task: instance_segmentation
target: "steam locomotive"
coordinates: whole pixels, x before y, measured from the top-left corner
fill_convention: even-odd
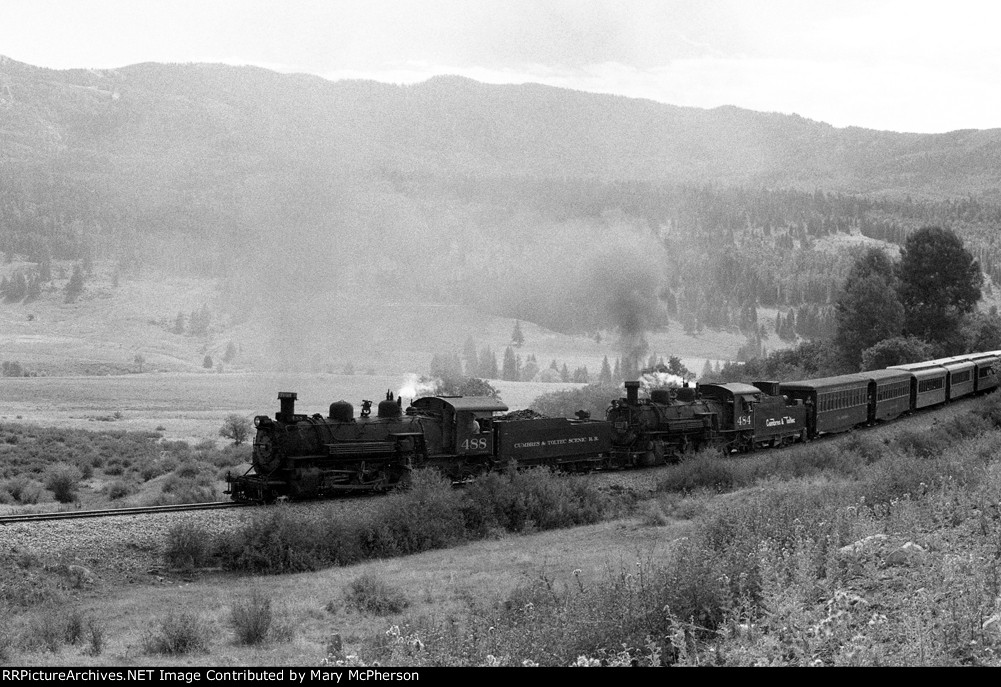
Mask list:
[[[372,418],[372,401],[363,401],[359,417],[354,417],[354,406],[342,400],[330,405],[328,416],[295,413],[296,392],[280,392],[280,410],[274,418],[257,416],[251,468],[242,476],[227,475],[228,492],[235,501],[268,502],[281,498],[302,499],[355,491],[383,491],[408,481],[412,469],[430,466],[457,483],[513,462],[520,466],[548,465],[573,471],[601,467],[610,449],[610,424],[588,418],[507,418],[495,415],[509,408],[493,397],[425,397],[414,400],[404,412],[402,401],[389,391]]]
[[[432,467],[457,483],[512,463],[520,467],[544,465],[569,470],[637,467],[676,461],[706,445],[716,446],[726,453],[740,453],[798,442],[894,419],[903,414],[998,388],[1001,351],[991,351],[860,373],[804,381],[711,384],[652,390],[647,398],[639,397],[640,381],[625,382],[626,397],[612,401],[604,420],[593,420],[582,411],[573,419],[497,415],[509,408],[492,397],[427,397],[415,399],[405,410],[391,392],[378,404],[376,416],[371,417],[372,401],[363,401],[359,418],[345,400],[330,404],[328,416],[296,414],[294,392],[279,393],[280,410],[273,418],[258,415],[251,468],[242,476],[227,476],[229,494],[236,501],[269,502],[279,498],[303,499],[354,491],[382,491],[406,482],[415,467]]]

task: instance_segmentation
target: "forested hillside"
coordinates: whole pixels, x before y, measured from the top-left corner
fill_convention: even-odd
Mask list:
[[[674,323],[691,332],[710,327],[759,332],[758,307],[779,309],[776,333],[784,338],[830,334],[832,298],[853,260],[852,245],[874,241],[900,245],[910,231],[930,223],[954,228],[995,281],[1001,276],[1001,247],[996,229],[1001,218],[1001,130],[919,135],[834,127],[798,117],[723,108],[708,111],[533,85],[494,86],[446,76],[413,86],[328,81],[246,67],[145,64],[105,71],[51,71],[3,59],[0,66],[0,252],[29,265],[9,274],[2,296],[9,302],[25,300],[48,278],[50,260],[114,260],[125,277],[152,269],[221,278],[228,309],[277,313],[276,328],[292,334],[317,334],[317,299],[368,296],[461,304],[573,333],[613,328],[629,333]]]

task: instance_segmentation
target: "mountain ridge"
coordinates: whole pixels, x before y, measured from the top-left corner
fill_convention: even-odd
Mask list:
[[[50,70],[6,59],[0,62],[0,94],[5,111],[0,113],[7,155],[25,160],[57,153],[78,157],[94,149],[112,154],[125,148],[152,156],[195,154],[201,145],[204,159],[256,151],[280,160],[307,151],[319,168],[393,168],[405,173],[443,173],[639,181],[766,185],[860,193],[910,194],[943,197],[981,193],[996,195],[1001,179],[1001,129],[966,129],[940,134],[899,133],[854,127],[840,128],[796,115],[758,112],[730,105],[704,109],[530,83],[493,85],[454,75],[441,75],[417,84],[403,86],[361,80],[333,81],[309,74],[283,74],[259,67],[201,63],[183,64],[144,63],[113,69]]]

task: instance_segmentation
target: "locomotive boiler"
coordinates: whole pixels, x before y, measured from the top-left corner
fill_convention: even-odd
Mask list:
[[[608,463],[614,467],[646,466],[679,461],[688,452],[693,452],[714,439],[720,429],[717,409],[700,398],[696,389],[688,386],[676,389],[652,389],[648,399],[639,399],[640,381],[626,381],[625,385],[626,397],[612,401],[606,415],[611,426],[612,444]]]
[[[363,401],[360,418],[355,418],[353,406],[343,400],[330,404],[328,417],[295,413],[296,392],[280,392],[280,409],[273,419],[263,415],[255,418],[256,435],[254,439],[251,469],[239,477],[226,476],[232,500],[265,502],[284,497],[299,499],[346,491],[385,489],[403,479],[415,463],[421,462],[427,453],[421,417],[403,415],[400,401],[389,396],[378,404],[376,416],[371,416],[371,401]]]

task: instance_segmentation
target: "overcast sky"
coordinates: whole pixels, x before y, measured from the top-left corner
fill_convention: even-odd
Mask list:
[[[1001,127],[1001,4],[994,0],[393,0],[0,0],[0,54],[28,64],[54,68],[113,68],[141,62],[219,62],[256,65],[284,72],[307,72],[331,79],[363,78],[410,84],[437,74],[461,74],[487,83],[537,83],[705,108],[728,104],[760,111],[791,113],[836,125],[931,133],[960,129]]]

